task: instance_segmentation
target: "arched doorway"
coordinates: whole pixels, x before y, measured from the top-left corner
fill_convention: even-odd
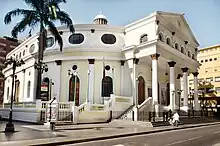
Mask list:
[[[74,101],[74,97],[75,99],[75,106],[79,106],[79,93],[80,85],[80,81],[78,77],[79,76],[72,76],[69,81],[69,101]]]
[[[15,99],[14,100],[15,102],[19,102],[20,86],[20,82],[21,81],[17,80],[15,82]]]
[[[104,96],[105,97],[110,97],[111,94],[113,94],[113,81],[111,77],[107,76],[105,76],[102,80],[102,90],[101,94],[103,98],[102,100],[103,100],[102,102],[104,103]]]
[[[138,103],[139,105],[145,101],[145,82],[143,77],[141,76],[139,77],[138,78]]]

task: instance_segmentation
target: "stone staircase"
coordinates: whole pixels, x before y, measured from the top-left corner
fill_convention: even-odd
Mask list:
[[[108,124],[118,127],[143,127],[141,126],[148,127],[153,127],[151,122],[143,121],[137,121],[125,120],[119,119],[115,119],[113,120]]]

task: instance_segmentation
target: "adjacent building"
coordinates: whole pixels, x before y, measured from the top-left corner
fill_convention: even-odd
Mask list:
[[[206,87],[207,89],[206,93],[213,93],[213,95],[215,95],[219,96],[220,94],[220,45],[214,45],[216,46],[211,46],[204,48],[199,49],[198,52],[197,58],[199,62],[201,65],[199,69],[198,70],[199,74],[198,75],[198,82],[202,85]],[[194,89],[193,86],[193,79],[190,79],[189,81],[189,85],[190,89]]]
[[[3,97],[4,87],[4,74],[3,76],[2,71],[5,67],[4,63],[6,58],[6,55],[12,50],[18,46],[19,44],[18,40],[8,37],[2,37],[4,38],[0,38],[0,105],[3,101]]]

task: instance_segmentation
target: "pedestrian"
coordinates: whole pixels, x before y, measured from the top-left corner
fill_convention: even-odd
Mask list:
[[[175,114],[173,116],[173,125],[177,127],[178,127],[179,120],[179,116],[177,112],[175,112]]]

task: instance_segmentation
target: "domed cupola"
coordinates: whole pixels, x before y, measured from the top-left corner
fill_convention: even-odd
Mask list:
[[[108,22],[106,16],[103,15],[101,10],[100,13],[94,18],[93,22],[94,24],[98,24],[107,25]]]

